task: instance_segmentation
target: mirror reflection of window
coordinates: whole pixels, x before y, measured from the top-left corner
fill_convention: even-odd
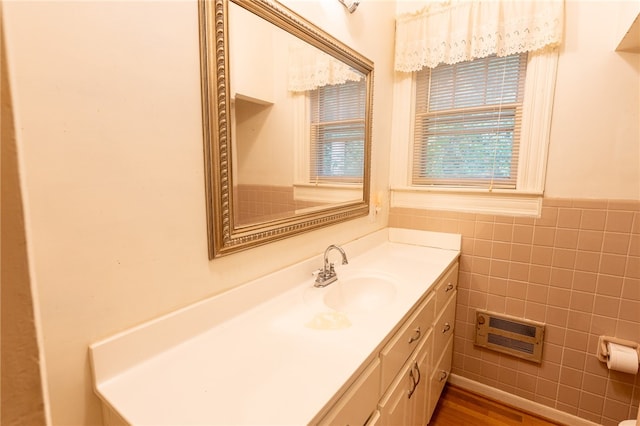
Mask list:
[[[323,86],[309,92],[310,108],[310,177],[313,182],[352,183],[361,183],[363,178],[366,89],[364,78],[357,81],[351,81],[336,85]]]

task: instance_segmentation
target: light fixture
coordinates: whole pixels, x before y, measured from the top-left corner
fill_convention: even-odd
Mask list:
[[[359,0],[339,0],[347,9],[350,13],[354,13],[357,8],[360,2]]]

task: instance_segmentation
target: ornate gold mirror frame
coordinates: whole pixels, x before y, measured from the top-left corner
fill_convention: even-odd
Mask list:
[[[264,0],[199,0],[202,95],[208,240],[210,259],[355,218],[368,215],[369,210],[371,145],[373,66],[371,61],[283,6]],[[366,88],[364,138],[364,158],[361,200],[330,204],[318,210],[298,213],[282,218],[245,225],[239,225],[234,217],[233,155],[231,139],[232,125],[230,86],[229,33],[229,10],[230,2],[237,5],[360,72],[366,78]]]

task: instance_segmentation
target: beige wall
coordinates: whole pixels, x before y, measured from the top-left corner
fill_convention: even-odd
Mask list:
[[[553,113],[545,195],[553,197],[588,198],[640,199],[640,193],[640,76],[640,54],[613,51],[640,10],[640,3],[635,1],[577,1],[567,0],[566,4],[565,39],[559,62]]]
[[[328,244],[345,242],[386,225],[386,216],[380,214],[376,221],[363,218],[209,262],[207,252],[200,99],[197,2],[191,1],[120,2],[116,1],[86,2],[45,1],[41,2],[5,2],[3,19],[6,33],[9,76],[13,97],[25,209],[26,234],[30,248],[34,284],[40,304],[39,316],[53,425],[100,424],[100,405],[92,390],[87,345],[119,331],[323,251]],[[373,194],[388,186],[387,158],[391,110],[393,4],[389,2],[365,2],[352,16],[337,2],[288,2],[295,8],[373,60],[376,64],[373,157]]]

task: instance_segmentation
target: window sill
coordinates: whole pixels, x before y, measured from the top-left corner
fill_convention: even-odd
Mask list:
[[[512,216],[531,217],[540,217],[542,206],[543,193],[537,193],[508,190],[468,189],[450,188],[437,188],[397,187],[391,189],[391,207],[423,209]]]
[[[362,199],[362,184],[313,184],[297,183],[293,185],[294,191],[294,199],[303,201],[327,203],[343,203],[347,202],[358,201]]]

